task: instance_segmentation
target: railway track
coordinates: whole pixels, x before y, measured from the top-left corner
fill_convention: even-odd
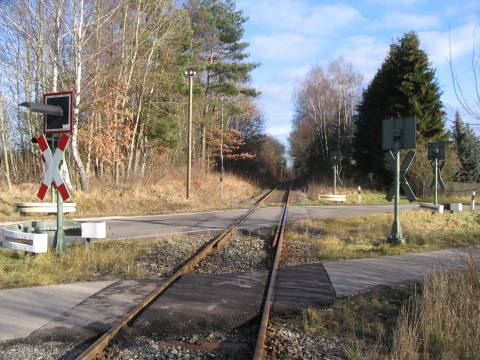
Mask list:
[[[274,259],[267,284],[267,290],[263,306],[261,313],[262,315],[259,327],[253,358],[255,360],[263,360],[266,356],[265,345],[266,345],[268,326],[271,309],[273,304],[275,288],[277,280],[279,264],[281,259],[283,244],[283,240],[284,234],[291,189],[291,185],[290,183],[286,196],[275,235],[272,242],[272,247],[275,251]]]
[[[104,351],[110,343],[120,332],[126,325],[131,323],[160,296],[172,285],[183,276],[190,273],[205,259],[218,248],[222,246],[231,236],[234,230],[249,216],[259,207],[269,199],[277,191],[287,184],[281,184],[267,193],[256,202],[254,206],[228,228],[205,245],[182,266],[150,293],[136,306],[121,318],[107,331],[101,336],[76,358],[78,360],[86,360],[101,359]],[[271,246],[274,251],[273,265],[270,270],[263,302],[262,305],[261,320],[255,347],[254,355],[254,359],[262,359],[266,356],[265,347],[269,317],[272,305],[279,264],[282,250],[283,236],[287,215],[287,209],[290,196],[291,183],[285,191],[283,199],[283,205],[275,234],[272,240]]]

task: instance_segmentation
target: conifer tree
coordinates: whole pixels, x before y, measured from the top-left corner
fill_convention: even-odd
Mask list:
[[[452,135],[460,164],[460,168],[454,176],[454,181],[471,182],[477,182],[480,178],[480,140],[469,126],[464,123],[458,111],[455,113],[455,122]]]
[[[188,0],[185,5],[190,16],[193,34],[192,45],[190,52],[192,64],[199,74],[199,80],[196,84],[196,92],[204,96],[204,102],[200,121],[202,142],[202,158],[205,163],[205,149],[207,145],[207,139],[215,131],[215,127],[221,127],[219,120],[220,108],[224,107],[226,117],[244,111],[240,99],[244,97],[254,97],[258,95],[257,91],[248,85],[252,70],[256,68],[258,64],[245,61],[249,56],[246,52],[249,43],[242,41],[244,33],[244,24],[247,20],[242,11],[236,9],[235,0]]]
[[[444,126],[444,114],[440,97],[441,93],[435,77],[435,72],[429,63],[427,55],[420,47],[419,40],[415,32],[407,32],[398,42],[391,45],[389,53],[382,65],[365,91],[358,109],[355,138],[355,151],[354,155],[360,172],[364,174],[372,173],[381,177],[385,177],[384,154],[382,147],[382,122],[384,118],[415,116],[417,120],[417,140],[444,139],[446,136]]]

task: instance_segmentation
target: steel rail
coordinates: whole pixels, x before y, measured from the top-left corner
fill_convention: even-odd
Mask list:
[[[98,359],[100,355],[116,335],[120,332],[122,328],[133,320],[154,301],[174,283],[184,275],[191,272],[196,266],[213,252],[220,244],[231,236],[233,230],[251,214],[281,186],[280,184],[259,199],[252,208],[247,211],[244,215],[237,220],[224,231],[213,239],[198,252],[194,255],[179,269],[145,297],[136,307],[131,310],[120,319],[108,330],[75,359],[78,360],[89,360]]]
[[[291,183],[288,191],[286,200],[284,204],[276,233],[272,243],[272,247],[276,247],[274,261],[269,278],[268,288],[262,311],[262,316],[258,332],[253,358],[255,360],[263,360],[266,355],[265,349],[265,345],[267,337],[267,331],[271,309],[272,308],[278,274],[279,263],[282,255],[283,240],[287,216],[287,212],[291,189]]]

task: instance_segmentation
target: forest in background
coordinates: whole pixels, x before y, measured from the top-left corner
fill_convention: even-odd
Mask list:
[[[18,105],[22,101],[41,102],[44,93],[74,90],[74,125],[67,161],[75,183],[79,183],[83,191],[88,191],[90,177],[103,178],[118,183],[152,173],[165,176],[175,167],[185,166],[186,154],[188,103],[188,81],[184,71],[191,68],[196,71],[193,89],[193,151],[194,167],[206,173],[212,169],[219,169],[221,159],[227,170],[258,179],[276,179],[284,170],[284,147],[275,139],[265,135],[264,120],[255,100],[259,93],[250,86],[250,72],[260,64],[248,62],[248,44],[242,40],[246,18],[232,0],[189,0],[181,3],[171,0],[19,0],[0,3],[0,141],[2,145],[1,167],[2,179],[10,187],[12,183],[34,182],[44,174],[37,147],[30,140],[43,132],[43,122],[38,115],[19,110]]]
[[[314,66],[300,85],[295,95],[295,113],[290,141],[296,175],[312,175],[317,179],[330,177],[329,163],[333,152],[340,152],[342,157],[341,174],[350,185],[365,185],[375,188],[381,188],[389,184],[393,173],[387,164],[382,146],[382,122],[384,118],[416,116],[417,125],[417,140],[416,157],[407,176],[416,193],[423,196],[430,193],[433,174],[430,162],[427,158],[427,143],[437,141],[449,141],[446,163],[443,176],[447,181],[480,182],[480,139],[457,112],[451,129],[446,127],[447,118],[441,99],[441,92],[436,78],[435,71],[415,32],[408,32],[391,44],[389,52],[370,83],[364,89],[362,76],[353,69],[351,64],[342,59],[335,60],[326,68]],[[476,112],[460,96],[458,105],[476,119],[480,119],[480,112]]]

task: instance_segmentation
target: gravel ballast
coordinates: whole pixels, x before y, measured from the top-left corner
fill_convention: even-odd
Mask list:
[[[339,341],[333,341],[324,339],[317,336],[311,336],[289,329],[285,322],[275,321],[269,323],[269,335],[267,343],[268,353],[267,359],[272,360],[300,360],[307,359],[338,360],[347,359],[346,355],[344,351],[344,345]]]
[[[270,251],[267,244],[268,240],[252,236],[242,235],[236,231],[226,243],[224,247],[218,249],[206,259],[197,267],[196,272],[201,273],[218,273],[243,272],[264,271],[269,269],[270,265],[270,260],[269,256]]]

